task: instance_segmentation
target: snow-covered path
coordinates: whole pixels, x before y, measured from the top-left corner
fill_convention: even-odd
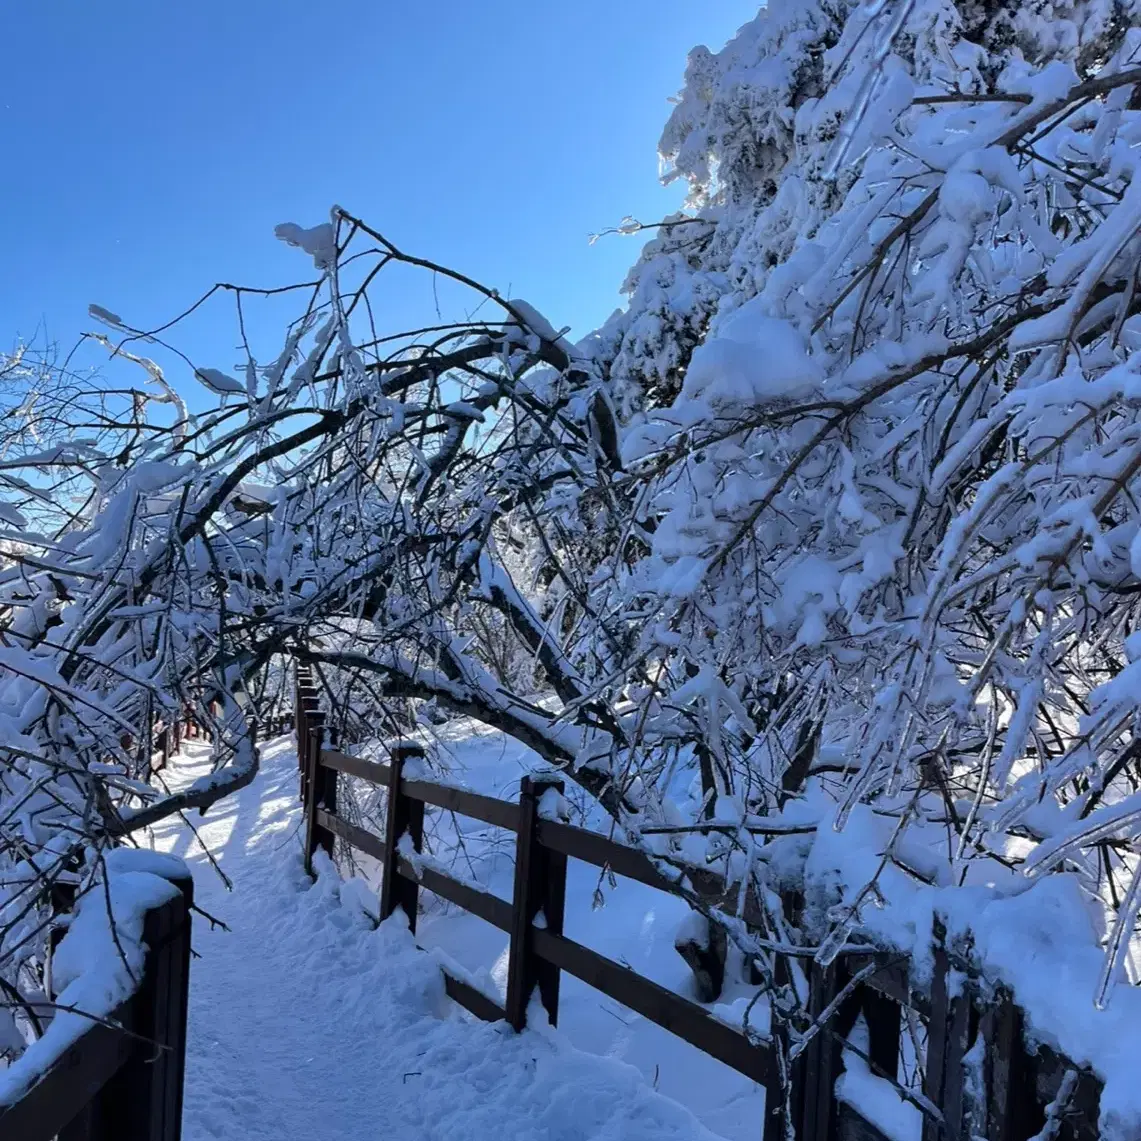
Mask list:
[[[212,930],[197,916],[192,976],[184,1141],[471,1141],[523,1139],[538,1141],[709,1141],[713,1137],[688,1111],[652,1091],[634,1067],[582,1052],[547,1031],[520,1034],[472,1020],[444,996],[438,963],[431,953],[419,951],[396,922],[375,930],[362,907],[370,901],[355,884],[344,888],[330,868],[313,884],[301,868],[295,758],[288,741],[266,747],[261,775],[250,788],[193,823],[234,886],[229,893],[188,829],[177,820],[155,830],[155,847],[184,856],[193,867],[198,905],[227,923],[232,931]],[[191,743],[170,776],[179,784],[205,771],[206,751]]]

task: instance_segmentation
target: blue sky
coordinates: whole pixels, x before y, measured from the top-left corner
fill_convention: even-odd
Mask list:
[[[618,285],[637,252],[636,239],[607,238],[590,247],[586,237],[630,214],[649,221],[677,207],[682,192],[657,186],[656,143],[690,48],[701,41],[717,49],[757,8],[756,0],[511,0],[193,0],[28,0],[4,5],[5,66],[0,71],[0,119],[8,160],[0,213],[0,345],[43,328],[65,348],[87,327],[86,304],[96,302],[148,328],[169,319],[215,280],[274,286],[306,275],[307,261],[271,236],[276,222],[319,223],[334,201],[365,218],[410,251],[445,262],[541,308],[554,323],[584,334],[619,304]],[[199,364],[229,366],[199,355],[230,350],[236,338],[224,313],[187,330],[181,343]],[[414,318],[424,298],[395,299],[386,324]]]

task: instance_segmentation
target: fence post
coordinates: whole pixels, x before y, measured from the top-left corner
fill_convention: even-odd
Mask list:
[[[987,1086],[987,1137],[992,1141],[1024,1141],[1037,1135],[1045,1124],[1045,1112],[1037,1096],[1036,1061],[1027,1051],[1023,1035],[1023,1018],[1021,1010],[1008,995],[1003,995],[998,1002],[983,1014],[979,1030],[986,1042]]]
[[[945,930],[937,921],[935,930],[934,966],[931,990],[931,1014],[929,1023],[924,1095],[942,1110],[944,1120],[942,1125],[928,1117],[924,1116],[921,1141],[959,1141],[963,1134],[963,1060],[967,1049],[972,1007],[967,993],[950,996],[950,961],[945,945]]]
[[[773,1009],[770,1026],[770,1040],[772,1044],[770,1074],[765,1083],[765,1115],[762,1127],[762,1141],[785,1141],[787,1134],[785,1127],[784,1083],[788,1076],[782,1074],[781,1058],[787,1057],[789,1041],[787,1022]],[[796,1108],[795,1100],[792,1106],[794,1120]],[[795,1119],[792,1125],[795,1131]]]
[[[313,876],[312,859],[318,847],[322,848],[330,857],[333,853],[334,835],[317,823],[317,809],[322,808],[330,812],[336,812],[337,773],[321,764],[321,755],[325,734],[323,713],[316,713],[311,721],[309,730],[308,763],[306,781],[308,796],[305,805],[306,836],[305,845],[305,869],[309,875]]]
[[[305,729],[302,708],[300,665],[297,666],[293,691],[294,731],[298,756],[299,773],[303,771],[302,767],[303,761],[303,737]]]
[[[170,731],[169,726],[165,725],[158,735],[157,746],[157,750],[160,754],[160,759],[156,767],[154,765],[155,771],[162,771],[167,767],[171,754],[171,750]]]
[[[782,1059],[787,1059],[792,1042],[789,1020],[776,1001],[781,992],[795,992],[792,962],[788,957],[777,955],[773,977],[776,990],[772,997],[771,1006],[770,1036],[773,1044],[770,1076],[766,1084],[765,1117],[762,1133],[763,1141],[786,1141],[788,1123],[795,1138],[803,1138],[803,1055],[785,1069]],[[804,897],[798,892],[786,890],[780,893],[782,911],[786,920],[794,927],[798,925]],[[786,1094],[788,1099],[788,1122],[786,1122]]]
[[[303,803],[308,804],[308,782],[309,756],[311,740],[311,731],[317,717],[320,713],[319,701],[316,691],[303,686],[298,692],[299,721],[296,734],[298,754],[300,789],[300,796]]]
[[[180,1141],[185,1063],[193,885],[189,876],[172,881],[179,888],[180,896],[146,914],[142,938],[148,949],[140,986],[131,1000],[129,1028],[136,1037],[127,1040],[128,1058],[123,1066],[92,1100],[86,1109],[59,1134],[59,1141]]]
[[[830,1139],[837,1135],[837,1104],[834,1091],[836,1081],[842,1069],[842,1038],[846,1037],[859,1014],[858,997],[852,994],[830,1017],[831,1025],[826,1024],[819,1029],[806,1047],[802,1056],[800,1113],[802,1122],[798,1136],[815,1139]],[[816,1021],[833,1001],[846,982],[841,967],[835,962],[825,967],[813,962],[809,969],[809,1014]]]
[[[304,804],[305,792],[305,771],[308,741],[308,723],[303,704],[303,698],[299,688],[296,695],[296,706],[297,710],[296,719],[295,737],[298,760],[299,797]]]
[[[400,859],[399,842],[406,833],[410,835],[414,852],[422,851],[424,812],[424,803],[407,797],[402,790],[404,779],[403,771],[406,759],[424,755],[418,745],[400,745],[390,752],[390,779],[385,830],[383,872],[380,905],[380,918],[384,920],[393,914],[398,907],[405,912],[411,933],[415,934],[418,904],[418,883],[400,877],[398,869]]]
[[[557,967],[538,958],[533,949],[532,928],[541,912],[546,930],[557,935],[563,932],[567,857],[542,847],[537,838],[540,799],[549,789],[563,793],[563,781],[554,778],[525,776],[522,780],[516,858],[506,1004],[507,1020],[517,1032],[525,1027],[527,1008],[536,986],[551,1026],[557,1025],[560,971]]]
[[[302,787],[302,801],[308,805],[310,798],[309,772],[311,767],[314,736],[313,729],[319,726],[323,728],[324,714],[320,706],[319,698],[315,690],[303,692],[302,700],[304,715],[304,764],[301,771]]]
[[[883,1071],[876,1076],[885,1076],[891,1079],[897,1079],[900,1053],[902,1012],[900,1006],[892,999],[875,991],[866,985],[863,989],[863,1009],[868,1031],[868,1053],[874,1072]]]
[[[134,742],[136,764],[139,770],[150,774],[152,766],[154,731],[153,697],[148,694],[144,718],[140,731]]]

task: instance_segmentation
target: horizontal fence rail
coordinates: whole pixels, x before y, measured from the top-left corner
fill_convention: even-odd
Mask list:
[[[530,1000],[536,989],[550,1024],[557,1025],[559,977],[565,971],[766,1088],[764,1141],[783,1141],[788,1136],[815,1141],[888,1141],[888,1135],[836,1090],[848,1052],[923,1114],[922,1141],[1029,1141],[1046,1126],[1046,1111],[1072,1073],[1069,1107],[1052,1107],[1057,1141],[1095,1141],[1100,1083],[1093,1074],[1040,1045],[1032,1049],[1024,1041],[1022,1013],[1007,997],[985,997],[968,986],[952,988],[951,975],[966,968],[941,943],[936,946],[931,981],[920,988],[911,979],[907,959],[872,947],[847,953],[826,969],[805,958],[798,969],[780,955],[777,984],[790,984],[795,968],[807,976],[810,1025],[790,1025],[775,1010],[767,1039],[720,1020],[708,1010],[563,934],[567,860],[575,859],[673,895],[681,895],[681,880],[709,906],[743,918],[749,927],[767,930],[759,905],[711,869],[686,866],[667,870],[643,852],[539,812],[545,791],[563,788],[555,775],[523,779],[518,802],[404,775],[407,760],[424,755],[419,745],[395,746],[388,763],[358,758],[326,746],[325,720],[311,674],[299,665],[295,710],[308,872],[318,848],[332,855],[336,839],[377,859],[382,869],[380,919],[402,909],[414,934],[421,888],[484,920],[509,936],[508,984],[504,1003],[444,971],[446,993],[479,1018],[523,1028]],[[515,881],[511,901],[457,879],[417,857],[422,852],[425,812],[428,807],[454,812],[515,834]],[[388,791],[385,835],[379,836],[337,814],[338,776],[353,777]],[[899,1075],[905,1034],[912,1040],[917,1029],[926,1039],[922,1089],[905,1089]],[[800,1043],[786,1082],[782,1082],[776,1044]],[[792,892],[782,898],[787,918],[796,921],[802,902]],[[856,1046],[850,1036],[861,1021],[866,1045]]]

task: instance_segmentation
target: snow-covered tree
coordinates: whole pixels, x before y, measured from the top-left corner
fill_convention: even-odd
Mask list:
[[[17,386],[0,478],[6,558],[0,711],[9,719],[0,774],[0,977],[20,1001],[37,993],[54,880],[96,883],[102,851],[169,813],[207,805],[253,778],[258,757],[250,733],[288,656],[308,661],[348,708],[395,730],[423,704],[472,716],[518,739],[580,786],[625,838],[667,862],[710,861],[749,886],[767,921],[751,932],[692,902],[755,962],[793,1035],[803,1025],[796,986],[778,986],[774,947],[826,963],[854,939],[924,951],[934,908],[953,926],[986,902],[1024,895],[1105,925],[1104,1001],[1121,971],[1140,905],[1141,767],[1135,733],[1141,650],[1141,481],[1139,226],[1141,36],[1125,4],[983,5],[926,0],[861,5],[775,0],[720,53],[696,50],[661,145],[671,175],[689,183],[686,210],[650,227],[654,234],[627,280],[628,306],[577,346],[532,307],[409,253],[343,210],[315,229],[279,228],[317,268],[277,357],[227,370],[199,367],[173,384],[144,353],[151,334],[96,308],[115,358],[141,371],[138,386],[115,389],[48,370]],[[139,747],[153,718],[220,701],[214,776],[173,796],[152,785]],[[379,329],[369,297],[386,275],[413,271],[446,283],[463,318],[407,332]],[[177,391],[194,377],[216,405],[193,415]],[[804,912],[786,916],[778,893],[795,886]]]
[[[1135,361],[1137,219],[1133,181],[1141,39],[1124,8],[1094,3],[1036,9],[931,3],[832,9],[774,3],[716,57],[696,51],[662,148],[689,184],[697,216],[714,227],[691,276],[724,289],[704,340],[689,354],[677,398],[636,415],[623,440],[626,465],[646,478],[643,513],[654,521],[652,550],[630,570],[630,589],[653,619],[642,628],[645,651],[663,664],[651,686],[662,711],[694,709],[718,761],[718,790],[765,814],[810,791],[807,775],[828,769],[827,821],[842,830],[856,807],[872,805],[905,823],[935,816],[946,826],[946,874],[962,879],[972,859],[1005,859],[1015,836],[1028,843],[1027,868],[1080,867],[1087,887],[1118,910],[1110,946],[1123,950],[1141,900],[1130,838],[1136,829],[1133,658],[1137,561]],[[856,922],[873,888],[862,885],[820,918],[825,958]]]

